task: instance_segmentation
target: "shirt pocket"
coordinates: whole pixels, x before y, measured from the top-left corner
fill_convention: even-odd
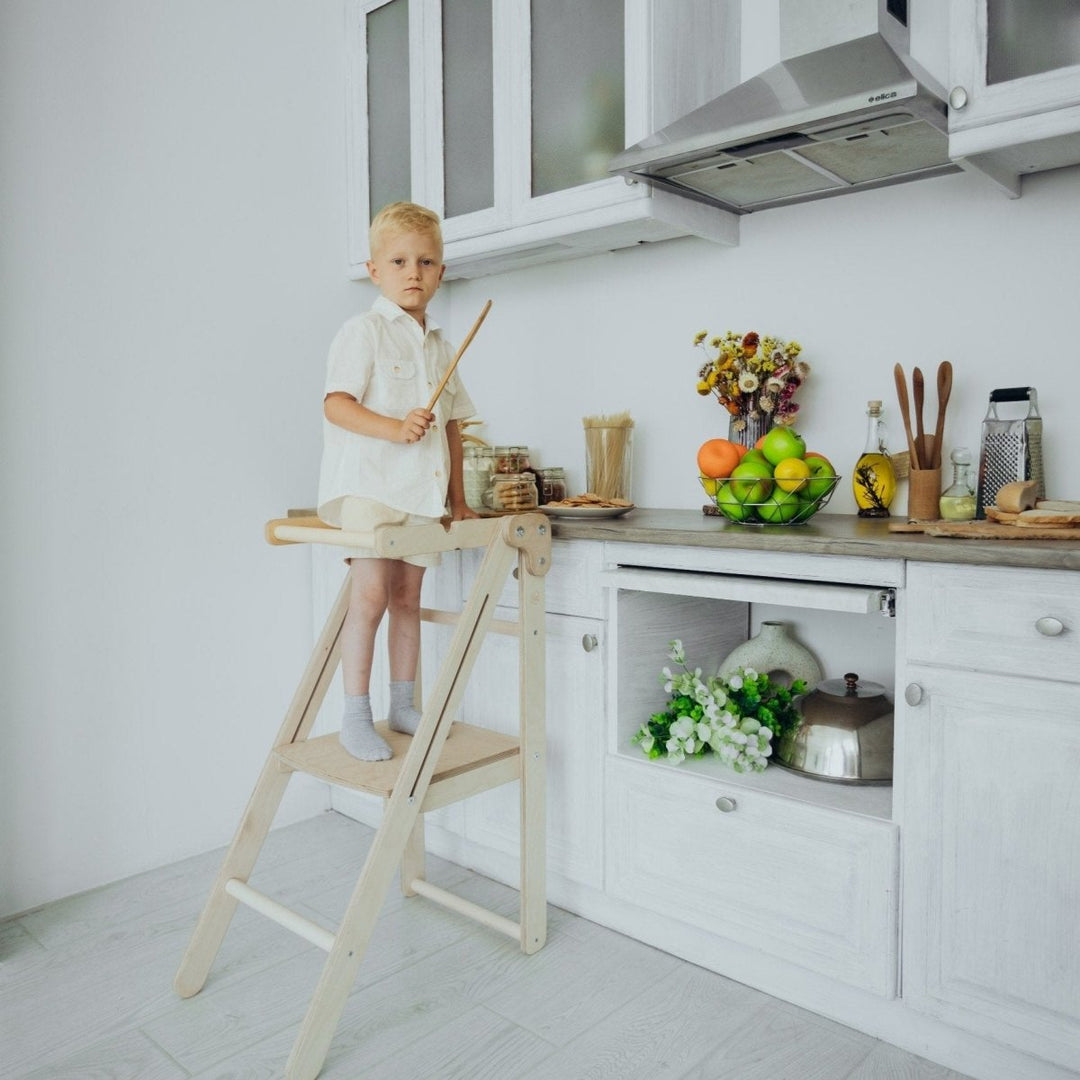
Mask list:
[[[404,355],[390,353],[379,357],[377,364],[379,373],[390,379],[403,381],[415,379],[417,371],[416,361]]]

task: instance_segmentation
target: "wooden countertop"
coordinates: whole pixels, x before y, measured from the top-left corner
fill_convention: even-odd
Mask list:
[[[622,517],[611,519],[553,519],[553,538],[594,540],[830,555],[1059,570],[1080,570],[1080,540],[1053,540],[936,538],[914,533],[890,533],[887,519],[866,519],[853,515],[821,513],[805,524],[745,526],[704,514],[698,510],[636,508]]]

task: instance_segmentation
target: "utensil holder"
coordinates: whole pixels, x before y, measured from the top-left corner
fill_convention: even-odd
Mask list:
[[[940,520],[941,468],[934,469],[911,469],[908,479],[908,518],[917,521],[935,521]]]

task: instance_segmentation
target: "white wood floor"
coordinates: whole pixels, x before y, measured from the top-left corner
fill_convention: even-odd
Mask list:
[[[420,898],[405,900],[395,887],[390,893],[322,1074],[328,1080],[852,1080],[966,1080],[953,1072],[552,907],[548,945],[527,958],[511,940]],[[77,896],[0,923],[0,1077],[30,1080],[264,1080],[280,1076],[325,954],[241,906],[203,992],[186,1002],[173,995],[171,980],[223,853],[216,851]],[[251,883],[333,930],[351,891],[374,832],[342,815],[328,813],[272,833]],[[516,892],[454,865],[429,856],[428,879],[515,918]]]

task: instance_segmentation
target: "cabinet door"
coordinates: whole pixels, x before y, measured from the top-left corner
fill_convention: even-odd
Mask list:
[[[547,818],[548,870],[573,882],[599,888],[602,883],[602,810],[601,783],[603,752],[603,624],[594,620],[561,616],[546,617]],[[484,644],[476,672],[466,695],[464,714],[467,722],[509,733],[518,731],[517,638],[491,634]],[[479,794],[464,803],[468,840],[514,857],[519,851],[519,789],[516,783]]]
[[[897,940],[897,830],[892,823],[820,809],[717,780],[708,780],[644,763],[608,759],[606,806],[608,871],[607,890],[616,897],[669,918],[888,998],[895,995]]]
[[[912,1005],[957,1026],[1074,1068],[1080,1066],[1080,923],[1080,723],[1074,687],[1054,682],[912,666],[907,669],[908,698],[922,701],[905,709],[903,748],[907,792],[901,831],[904,838],[903,995]]]
[[[950,131],[960,131],[973,126],[1040,114],[1080,103],[1080,6],[1072,0],[954,0],[951,11],[950,38]]]
[[[421,0],[349,0],[346,28],[349,66],[347,74],[348,190],[349,265],[360,272],[369,255],[367,236],[370,220],[379,209],[390,202],[419,198],[423,187],[424,162],[422,77],[424,66],[422,22],[419,16]]]

